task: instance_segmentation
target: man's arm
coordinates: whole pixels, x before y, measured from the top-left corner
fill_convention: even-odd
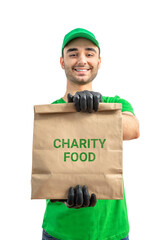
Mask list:
[[[123,133],[123,140],[129,140],[138,138],[140,136],[139,127],[139,122],[137,118],[130,112],[124,111],[126,112],[122,112],[122,117]]]

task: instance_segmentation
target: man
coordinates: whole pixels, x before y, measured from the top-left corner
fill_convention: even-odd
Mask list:
[[[47,200],[47,204],[42,227],[43,227],[43,240],[53,239],[70,240],[114,240],[129,239],[129,227],[127,209],[124,188],[123,191],[123,200],[97,200],[95,194],[92,194],[90,199],[87,186],[83,186],[77,185],[75,189],[71,186],[69,190],[67,202],[63,202],[63,200]],[[122,103],[123,138],[123,140],[131,140],[139,137],[139,124],[132,107],[130,103],[118,96],[112,97],[105,97],[98,93],[92,91],[92,82],[96,76],[101,65],[100,48],[99,44],[94,35],[90,32],[84,29],[74,29],[65,36],[62,47],[62,55],[60,59],[60,63],[65,72],[67,80],[67,88],[64,96],[53,103],[54,104],[59,103],[74,102],[77,111],[88,111],[90,114],[98,109],[99,102],[114,103],[112,102]]]

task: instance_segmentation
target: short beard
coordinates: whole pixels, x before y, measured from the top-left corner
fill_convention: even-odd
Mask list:
[[[93,81],[97,75],[98,71],[98,68],[97,71],[95,71],[89,79],[85,81],[84,82],[82,78],[82,80],[78,80],[78,78],[74,77],[70,71],[71,70],[68,70],[67,66],[65,69],[65,72],[67,79],[76,84],[80,85],[84,85],[89,83]]]
[[[75,78],[72,76],[68,74],[66,74],[67,78],[67,79],[76,84],[80,85],[84,85],[89,83],[93,81],[95,78],[97,74],[97,72],[95,75],[90,78],[86,81],[80,80],[80,81],[76,78]]]

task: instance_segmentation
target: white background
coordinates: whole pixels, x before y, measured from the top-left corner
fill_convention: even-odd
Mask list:
[[[0,193],[1,239],[41,240],[41,228],[45,206],[45,200],[30,200],[31,188],[30,184],[32,160],[33,112],[33,105],[50,103],[64,95],[66,86],[65,74],[60,67],[59,60],[63,38],[66,33],[74,28],[80,27],[85,28],[93,32],[99,41],[101,48],[102,65],[98,75],[93,84],[93,90],[99,91],[103,96],[113,96],[118,95],[130,102],[140,123],[140,139],[124,142],[124,179],[130,225],[130,240],[142,240],[159,239],[159,231],[160,199],[159,195],[160,175],[160,140],[160,99],[159,95],[160,89],[159,85],[160,79],[160,8],[159,1],[128,0],[124,1],[65,1],[37,0],[20,1],[16,0],[12,1],[2,0],[0,4],[0,113],[0,159],[1,163],[0,180]]]

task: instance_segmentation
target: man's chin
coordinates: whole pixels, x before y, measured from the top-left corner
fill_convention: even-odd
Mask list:
[[[89,79],[85,80],[86,79],[81,79],[75,80],[76,79],[72,80],[71,81],[79,85],[83,85],[88,84],[88,83],[93,81],[93,79]]]

